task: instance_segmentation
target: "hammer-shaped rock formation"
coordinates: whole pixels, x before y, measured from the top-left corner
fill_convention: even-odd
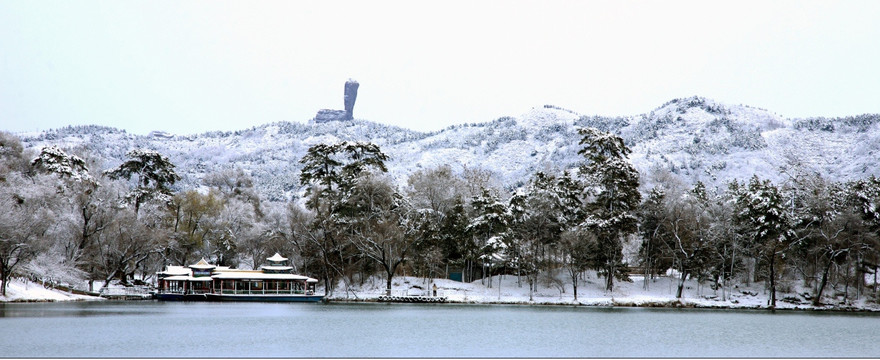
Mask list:
[[[315,121],[319,123],[334,121],[353,120],[353,111],[357,95],[359,84],[357,81],[350,79],[345,83],[344,92],[344,110],[322,109],[318,111],[315,117]]]

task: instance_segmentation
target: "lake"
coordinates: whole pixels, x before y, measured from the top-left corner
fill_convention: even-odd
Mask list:
[[[501,305],[342,303],[197,303],[147,301],[0,304],[0,356],[7,357],[542,357],[880,357],[880,314],[738,310],[624,308]]]

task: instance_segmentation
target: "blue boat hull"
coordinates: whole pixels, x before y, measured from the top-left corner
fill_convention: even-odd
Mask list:
[[[323,295],[310,295],[288,294],[206,294],[206,299],[209,301],[236,301],[259,302],[318,302],[323,299]]]
[[[155,299],[166,301],[205,301],[206,297],[205,294],[188,294],[164,293],[159,293],[155,295]]]

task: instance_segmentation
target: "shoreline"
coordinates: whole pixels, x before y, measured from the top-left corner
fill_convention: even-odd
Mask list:
[[[488,288],[478,282],[464,283],[443,279],[428,279],[408,277],[395,278],[394,291],[403,296],[427,296],[429,288],[435,283],[445,301],[429,303],[471,305],[559,306],[608,308],[619,307],[644,308],[740,310],[833,312],[848,313],[880,313],[880,305],[869,299],[851,301],[847,304],[828,304],[821,306],[812,306],[802,291],[781,293],[774,308],[768,307],[766,295],[759,295],[760,287],[744,287],[720,300],[717,296],[711,296],[693,292],[693,287],[688,287],[691,296],[675,298],[665,291],[663,286],[655,286],[653,290],[634,289],[633,283],[622,285],[620,291],[611,294],[592,288],[585,287],[578,300],[573,299],[570,292],[553,293],[556,289],[542,287],[535,291],[534,300],[529,300],[528,290],[512,283],[513,278],[504,279],[505,287],[503,291]],[[48,288],[38,283],[18,280],[10,283],[8,296],[0,298],[0,304],[102,301],[142,301],[151,299],[111,299],[68,292],[57,288]],[[369,281],[360,286],[325,297],[323,303],[373,303],[412,304],[407,301],[388,302],[379,300],[379,296],[384,294],[384,283]]]
[[[747,310],[799,312],[830,312],[853,313],[880,313],[880,309],[867,307],[845,306],[830,306],[820,307],[806,306],[782,307],[770,308],[769,306],[755,305],[734,306],[719,304],[701,304],[678,301],[658,302],[652,302],[637,304],[632,302],[612,300],[607,303],[579,303],[520,301],[479,301],[471,300],[467,301],[453,300],[448,300],[441,303],[424,303],[440,305],[448,304],[453,305],[483,305],[490,306],[497,305],[567,307],[612,308],[640,308],[687,309],[734,310]],[[24,299],[0,300],[0,304],[56,303],[77,302],[130,301],[159,301],[154,299],[136,300],[115,300],[96,297],[98,298],[83,298],[63,300],[53,299]],[[382,302],[375,298],[349,299],[329,298],[321,301],[325,303],[379,303],[392,305],[419,304],[406,302]]]
[[[591,303],[535,302],[473,301],[448,300],[441,303],[424,303],[441,306],[446,304],[455,305],[501,305],[534,306],[586,307],[595,308],[644,308],[687,309],[731,310],[768,311],[773,312],[777,311],[798,312],[830,312],[853,313],[880,313],[880,308],[874,308],[850,306],[841,307],[837,306],[814,307],[810,305],[806,306],[782,307],[770,308],[769,306],[755,305],[734,306],[719,304],[707,304],[689,303],[680,301],[658,302],[653,302],[638,304],[631,302],[623,302],[612,300],[608,303]],[[396,305],[421,304],[421,303],[397,302],[382,302],[375,298],[351,299],[329,298],[322,301],[326,303],[370,303]]]

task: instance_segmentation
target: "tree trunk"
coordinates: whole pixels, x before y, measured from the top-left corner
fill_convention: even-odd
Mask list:
[[[812,302],[812,306],[821,306],[821,299],[823,291],[827,283],[828,275],[833,260],[829,259],[824,269],[822,278],[816,293]]]
[[[844,282],[845,284],[844,289],[845,287],[844,296],[844,302],[848,301],[849,288],[851,280],[850,272],[852,267],[851,264],[851,260],[848,256],[847,258],[847,262],[845,278]]]
[[[531,275],[528,275],[527,280],[529,284],[529,300],[530,302],[533,301],[534,285],[535,287],[534,282]]]
[[[110,274],[104,280],[104,284],[98,292],[100,293],[101,292],[108,287],[111,281],[117,274],[118,270],[114,271]]]
[[[769,275],[770,279],[770,308],[775,310],[776,302],[776,297],[775,264],[775,254],[771,255],[769,267],[770,273]]]
[[[607,274],[606,279],[606,291],[611,292],[613,292],[613,280],[614,266],[610,265],[606,267]]]
[[[677,287],[676,296],[677,300],[681,298],[683,289],[687,275],[683,268],[680,271],[680,276],[679,281]]]
[[[391,296],[392,284],[392,278],[393,274],[389,272],[387,275],[386,284],[386,296]]]
[[[864,273],[862,270],[862,256],[859,252],[858,258],[856,264],[857,297],[856,298],[857,302],[861,298],[862,294],[862,286],[864,282]]]
[[[736,249],[736,245],[734,244],[732,248],[731,267],[728,276],[731,283],[733,282],[735,267]],[[727,289],[729,294],[731,292],[731,288],[729,284],[728,285]],[[728,281],[725,281],[726,285]]]
[[[518,288],[521,288],[522,286],[521,275],[521,262],[522,260],[521,259],[517,261],[517,284]],[[876,275],[875,277],[875,284],[876,282]]]
[[[876,264],[874,267],[874,274],[873,289],[873,294],[876,298],[877,294],[878,283],[877,285],[878,276],[877,275],[878,267]]]
[[[0,266],[0,295],[4,296],[5,298],[6,294],[6,291],[8,279],[8,275],[3,266]]]

